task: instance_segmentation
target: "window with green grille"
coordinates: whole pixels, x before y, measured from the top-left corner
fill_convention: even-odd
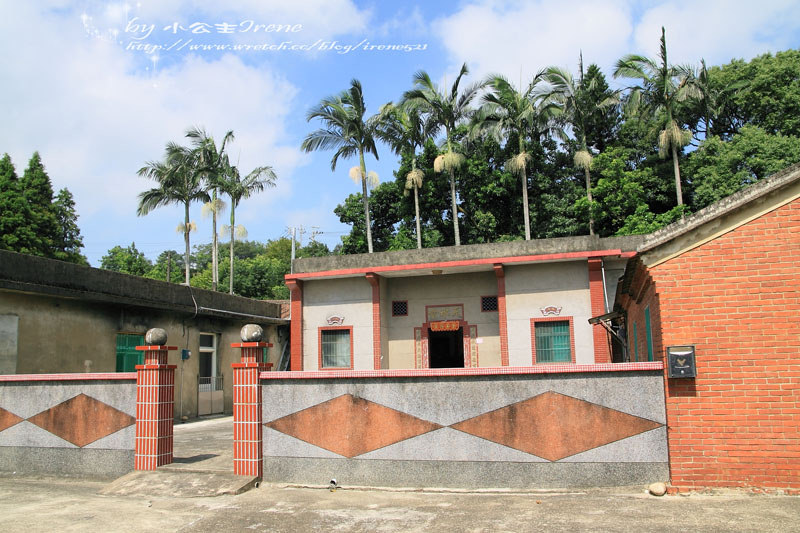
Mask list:
[[[645,315],[645,320],[647,351],[648,361],[653,361],[653,345],[651,325],[651,317],[650,310],[649,306],[647,306],[644,313]]]
[[[349,329],[321,330],[321,356],[323,368],[351,368],[351,333]]]
[[[572,360],[570,331],[569,321],[546,321],[546,322],[535,322],[535,339],[536,363],[569,362]]]
[[[136,346],[144,345],[144,335],[138,334],[125,334],[119,333],[116,338],[116,372],[134,372],[136,364],[143,364],[144,360],[144,352],[135,350]]]

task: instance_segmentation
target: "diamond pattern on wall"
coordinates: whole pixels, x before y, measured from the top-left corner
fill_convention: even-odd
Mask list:
[[[135,423],[135,418],[119,410],[82,393],[28,419],[28,421],[79,447],[84,446],[118,431]]]
[[[551,391],[534,397],[452,425],[455,429],[553,461],[557,460],[660,427],[659,423]]]
[[[11,427],[24,420],[24,419],[0,407],[0,432]]]
[[[443,427],[438,425],[364,399],[346,394],[265,424],[268,427],[343,456],[350,458],[432,431]]]

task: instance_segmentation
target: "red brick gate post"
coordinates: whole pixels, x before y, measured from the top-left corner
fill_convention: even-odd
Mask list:
[[[243,326],[241,333],[242,342],[230,344],[232,348],[241,348],[241,362],[232,364],[233,370],[233,388],[234,440],[233,444],[234,474],[252,476],[261,478],[263,474],[262,421],[262,396],[259,378],[259,373],[269,369],[272,365],[262,361],[264,348],[272,347],[271,343],[261,342],[263,331],[261,327],[253,324]]]
[[[144,365],[136,365],[137,377],[136,421],[135,432],[135,470],[154,470],[159,466],[173,463],[173,432],[175,365],[167,365],[168,351],[178,349],[172,346],[165,346],[168,337],[163,329],[153,328],[146,333],[144,346],[137,346],[135,350],[144,351]]]

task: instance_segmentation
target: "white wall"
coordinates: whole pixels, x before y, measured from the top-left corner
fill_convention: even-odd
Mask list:
[[[365,277],[351,278],[305,281],[303,287],[303,369],[311,371],[319,369],[319,328],[328,326],[327,318],[332,315],[344,316],[344,326],[353,326],[353,348],[354,370],[374,369],[372,317],[372,287]]]
[[[594,351],[592,331],[588,321],[591,316],[591,307],[587,260],[577,261],[506,266],[506,304],[508,320],[509,354],[509,365],[514,366],[529,366],[534,363],[532,355],[530,319],[544,316],[540,309],[550,305],[561,307],[560,317],[573,316],[577,364],[594,364]]]

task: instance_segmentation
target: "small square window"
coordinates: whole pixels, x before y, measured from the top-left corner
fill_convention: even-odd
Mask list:
[[[481,299],[481,312],[489,312],[498,311],[498,296],[482,296]]]
[[[392,316],[408,316],[408,301],[392,301]]]

